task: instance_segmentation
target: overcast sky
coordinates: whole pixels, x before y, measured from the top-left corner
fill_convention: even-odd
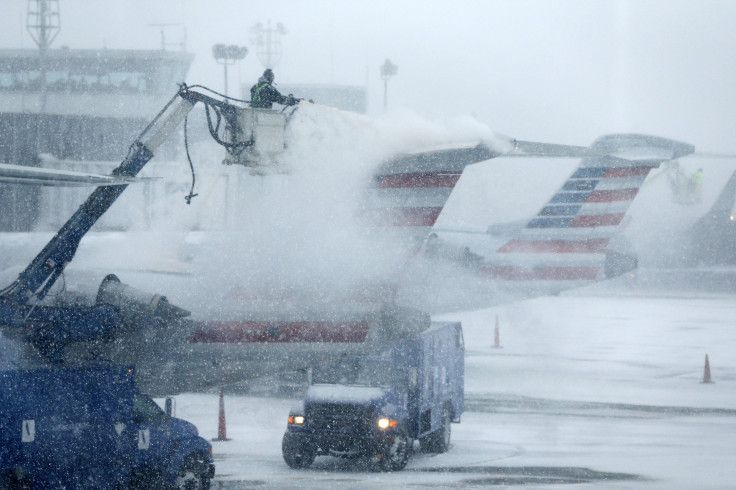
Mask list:
[[[60,0],[62,29],[53,46],[158,49],[161,44],[159,28],[149,24],[172,23],[165,32],[167,43],[182,42],[186,30],[186,49],[197,54],[187,82],[223,88],[222,67],[210,56],[213,43],[244,45],[250,48],[250,55],[231,71],[230,88],[252,84],[263,69],[251,40],[250,28],[258,22],[281,22],[289,32],[283,37],[283,55],[276,68],[277,83],[334,83],[367,86],[371,114],[382,113],[383,86],[378,67],[389,57],[399,72],[389,83],[389,109],[407,109],[435,119],[471,114],[496,131],[523,139],[587,144],[603,133],[623,131],[645,132],[687,140],[702,150],[736,152],[734,116],[736,112],[736,2],[707,0],[622,0],[408,1],[270,0],[266,2],[227,0]],[[34,46],[25,29],[26,0],[0,0],[4,11],[0,19],[0,48]]]

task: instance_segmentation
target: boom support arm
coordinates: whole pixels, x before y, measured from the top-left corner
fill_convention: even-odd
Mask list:
[[[112,205],[128,186],[119,186],[102,186],[95,189],[87,199],[20,275],[10,291],[3,295],[5,300],[11,297],[18,303],[25,303],[35,296],[41,301],[66,266],[73,258],[81,240],[100,218]],[[115,176],[135,177],[154,155],[154,151],[167,139],[193,107],[194,103],[183,97],[178,97],[140,139],[132,144],[128,157],[112,172]]]
[[[84,336],[91,337],[98,336],[116,327],[119,322],[115,308],[109,305],[101,305],[91,308],[65,312],[66,308],[45,308],[38,305],[73,258],[83,237],[126,189],[128,185],[107,185],[96,188],[87,199],[12,284],[0,292],[0,326],[21,327],[28,322],[35,325],[44,324],[50,329],[55,329],[71,341],[83,340]],[[121,177],[135,177],[151,159],[157,149],[172,133],[186,117],[197,102],[217,107],[229,122],[236,121],[234,107],[224,102],[190,90],[184,85],[133,144],[128,155],[111,174]]]

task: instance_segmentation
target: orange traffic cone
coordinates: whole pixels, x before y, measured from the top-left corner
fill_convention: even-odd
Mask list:
[[[227,441],[229,440],[226,435],[225,408],[224,410],[224,390],[221,386],[219,396],[219,406],[218,429],[218,436],[212,441]]]
[[[498,315],[496,315],[495,329],[494,332],[494,348],[499,348],[501,347],[500,342],[500,337],[499,322]]]
[[[706,354],[705,358],[704,375],[702,383],[713,383],[711,376],[708,355]]]

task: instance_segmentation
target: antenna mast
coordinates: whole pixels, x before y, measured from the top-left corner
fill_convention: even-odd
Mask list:
[[[40,82],[41,104],[41,111],[45,113],[47,102],[47,83],[46,79],[47,65],[47,50],[60,31],[60,22],[59,5],[58,0],[28,0],[27,21],[26,27],[29,33],[38,47],[40,52]]]
[[[147,25],[150,27],[155,27],[160,29],[161,48],[162,52],[166,50],[167,46],[178,46],[182,52],[186,50],[186,28],[183,29],[183,37],[182,41],[178,43],[170,42],[166,42],[165,31],[165,27],[179,26],[179,24],[173,23],[153,23]]]

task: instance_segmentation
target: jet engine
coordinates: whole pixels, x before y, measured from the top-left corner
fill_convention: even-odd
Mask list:
[[[154,317],[163,320],[175,320],[189,316],[191,312],[172,304],[162,295],[145,292],[124,283],[114,274],[109,274],[103,280],[98,290],[95,304],[109,304],[117,307],[125,323],[147,317]]]

